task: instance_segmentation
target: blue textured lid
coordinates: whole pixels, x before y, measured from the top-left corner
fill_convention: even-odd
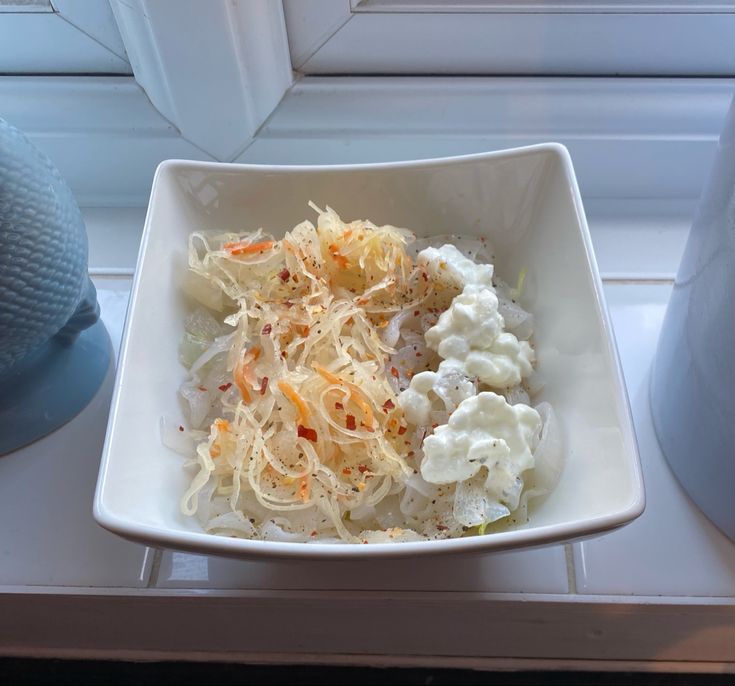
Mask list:
[[[87,285],[87,239],[82,217],[70,190],[51,161],[20,132],[0,118],[0,375],[63,328],[76,309]]]

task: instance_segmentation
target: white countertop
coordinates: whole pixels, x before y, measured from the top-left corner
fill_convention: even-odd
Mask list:
[[[688,228],[690,205],[636,204],[587,201],[590,224],[627,383],[642,458],[648,505],[642,517],[621,530],[579,543],[472,557],[357,563],[246,562],[149,549],[123,540],[99,528],[92,519],[91,505],[112,387],[111,375],[92,403],[74,420],[55,433],[0,460],[0,519],[5,523],[0,544],[0,654],[141,657],[155,656],[272,661],[366,662],[370,664],[506,665],[583,666],[593,659],[599,669],[640,663],[646,668],[732,669],[735,664],[735,545],[708,522],[682,490],[662,457],[652,428],[648,405],[648,374],[676,266]],[[98,290],[103,319],[118,350],[143,214],[142,209],[85,211],[90,237],[90,266]],[[233,616],[243,623],[238,635],[219,635]],[[107,611],[117,633],[114,639],[101,620]],[[67,627],[63,633],[49,627],[49,622]],[[219,628],[200,624],[209,617]],[[350,610],[362,613],[349,622]],[[288,612],[289,623],[277,629]],[[104,230],[113,222],[118,231]]]

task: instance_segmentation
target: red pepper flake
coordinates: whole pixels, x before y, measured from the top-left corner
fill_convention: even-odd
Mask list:
[[[346,416],[346,428],[349,430],[355,430],[356,428],[356,420],[355,416],[349,414],[347,415]]]
[[[424,270],[423,272],[422,270],[421,275],[424,281],[428,281],[428,275]]]
[[[369,432],[374,432],[375,430],[373,427],[368,425],[363,422],[361,422],[360,425],[362,427],[368,431]]]
[[[272,331],[272,326],[269,322],[268,324],[264,325],[261,331],[262,336],[263,335],[270,335]]]
[[[184,430],[185,430],[183,426],[179,425],[178,429],[180,432],[184,432]]]
[[[413,316],[419,316],[420,312],[419,310],[415,310],[413,314],[415,315]]]
[[[290,273],[288,269],[286,268],[285,268],[278,273],[278,277],[283,281],[287,281],[290,277]]]
[[[285,350],[280,353],[280,355],[283,359],[287,358],[287,351],[286,352]]]
[[[368,471],[368,467],[366,465],[360,464],[358,467],[359,472],[364,474],[364,473]]]
[[[261,395],[265,395],[268,385],[269,379],[266,375],[261,382],[260,389],[260,393]]]
[[[319,533],[315,530],[310,533],[311,538],[312,537],[316,537],[318,534]]]
[[[394,365],[390,370],[391,375],[395,377],[395,378],[399,378],[399,373],[396,367]]]
[[[206,392],[207,390],[208,389],[202,386],[198,386],[198,390],[203,391],[201,392]]]
[[[302,437],[312,442],[317,442],[318,438],[316,430],[299,424],[297,427],[297,433],[298,437]]]
[[[335,409],[339,410],[343,410],[344,408],[343,404],[340,402],[335,402]]]
[[[449,528],[447,526],[441,525],[437,525],[436,528],[439,531],[445,531]]]
[[[382,407],[387,410],[394,409],[395,406],[391,399],[387,399],[385,403],[384,403]]]
[[[418,352],[417,353],[416,351],[415,356],[418,358],[423,356],[422,353]]]
[[[352,471],[350,468],[346,467],[342,469],[342,473],[345,475],[351,475]]]
[[[228,381],[228,383],[218,386],[218,389],[223,392],[227,391],[228,389],[232,387],[232,383],[229,383]]]
[[[432,429],[436,429],[438,427],[438,423],[433,423],[432,425]]]
[[[407,431],[407,427],[402,425],[398,427],[398,435],[402,435]]]
[[[289,309],[293,307],[293,303],[289,301],[286,301],[283,303],[286,308]]]

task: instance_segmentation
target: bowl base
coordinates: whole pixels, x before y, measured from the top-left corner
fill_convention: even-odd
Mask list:
[[[52,432],[74,418],[92,399],[102,384],[112,359],[112,348],[109,336],[102,321],[98,320],[95,324],[81,332],[71,345],[53,337],[42,349],[31,355],[29,360],[7,374],[0,384],[0,456],[12,452]]]

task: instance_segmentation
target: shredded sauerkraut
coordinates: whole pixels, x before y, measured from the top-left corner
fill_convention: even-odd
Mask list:
[[[415,375],[450,367],[424,337],[462,291],[462,283],[440,261],[432,265],[415,258],[421,245],[408,230],[361,221],[346,223],[330,208],[323,211],[310,204],[318,213],[317,226],[306,220],[279,239],[262,231],[213,235],[197,231],[189,239],[189,274],[184,289],[198,305],[187,317],[180,355],[190,374],[180,389],[190,427],[163,422],[165,444],[188,456],[195,473],[180,505],[183,513],[197,516],[208,533],[267,540],[371,543],[448,538],[480,532],[495,519],[510,519],[506,505],[483,509],[496,515],[468,515],[462,507],[484,488],[474,468],[472,483],[431,483],[422,476],[423,442],[468,398],[488,389],[500,395],[502,405],[531,401],[523,385],[493,390],[456,367],[433,375],[424,418],[420,423],[401,407]],[[535,464],[524,477],[532,487],[522,494],[523,481],[513,496],[514,508],[524,516],[527,498],[548,493],[560,471],[561,449],[549,407],[530,436]],[[525,346],[532,333],[532,316],[518,306],[509,286],[487,283],[498,298],[498,317]],[[430,244],[451,243],[474,264],[487,265],[492,257],[484,241],[441,236]]]

